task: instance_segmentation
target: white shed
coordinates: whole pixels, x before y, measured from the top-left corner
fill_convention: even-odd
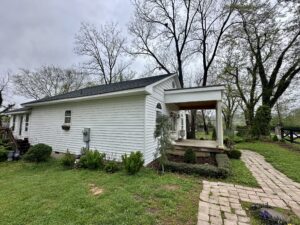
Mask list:
[[[121,155],[135,151],[142,151],[146,164],[153,161],[158,142],[154,137],[154,132],[156,125],[156,117],[161,113],[169,116],[172,123],[172,133],[175,140],[179,138],[179,133],[186,130],[185,110],[206,105],[217,108],[218,122],[218,143],[215,147],[219,148],[223,146],[221,110],[221,100],[223,87],[192,89],[181,89],[177,74],[167,74],[117,83],[86,88],[57,96],[49,97],[22,104],[24,108],[7,112],[10,117],[10,126],[13,130],[14,137],[20,139],[28,138],[31,144],[44,143],[50,145],[55,152],[65,153],[68,149],[73,154],[81,155],[81,149],[87,145],[83,138],[83,130],[87,127],[90,134],[89,148],[104,152],[108,157],[120,160]],[[187,139],[185,134],[182,139]]]

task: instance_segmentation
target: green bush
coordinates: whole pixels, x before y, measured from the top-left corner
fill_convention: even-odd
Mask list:
[[[104,165],[104,161],[105,155],[104,153],[100,153],[99,151],[95,150],[96,151],[90,150],[85,150],[83,156],[81,156],[80,161],[80,165],[82,168],[93,169],[103,169]]]
[[[230,173],[230,161],[227,155],[225,154],[216,154],[216,159],[218,166],[215,166],[207,164],[194,164],[180,163],[168,161],[166,164],[165,169],[169,171],[175,172],[179,172],[189,174],[194,174],[208,177],[221,178],[226,178]]]
[[[184,156],[184,162],[189,163],[196,163],[196,155],[194,151],[190,148],[189,148],[185,151]]]
[[[108,161],[105,166],[104,169],[107,173],[114,173],[120,170],[120,166],[119,163],[118,163],[114,161]]]
[[[194,174],[202,176],[219,178],[219,169],[215,166],[207,164],[194,164],[180,163],[168,161],[165,166],[165,168],[167,171],[184,173],[189,174]]]
[[[216,130],[217,129],[213,128],[212,135],[212,140],[216,140],[217,138]]]
[[[33,146],[32,146],[24,156],[24,159],[28,161],[35,162],[40,162],[47,161],[50,157],[52,151],[52,147],[49,146],[45,144],[38,144]]]
[[[230,160],[226,154],[216,154],[216,156],[215,156],[218,167],[219,173],[219,177],[224,178],[226,178],[230,173],[231,167]]]
[[[1,146],[0,147],[0,162],[6,161],[7,159],[7,151],[5,147]]]
[[[278,135],[274,135],[272,138],[272,139],[274,142],[278,142],[279,140],[277,136]]]
[[[227,151],[227,153],[228,157],[232,159],[240,159],[241,155],[241,152],[240,151],[236,149],[231,149],[233,150]]]
[[[122,162],[127,173],[132,175],[136,173],[140,170],[144,163],[143,156],[143,154],[139,151],[135,152],[131,152],[131,153],[128,157],[126,154],[122,156]]]
[[[63,157],[62,156],[61,162],[64,167],[69,168],[73,168],[74,166],[74,162],[75,164],[76,157],[68,151],[67,152]]]
[[[268,136],[270,132],[271,111],[271,109],[269,106],[263,105],[259,107],[258,106],[254,120],[254,124],[252,128],[252,135],[255,137]]]

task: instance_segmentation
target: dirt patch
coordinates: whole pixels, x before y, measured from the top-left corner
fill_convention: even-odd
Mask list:
[[[102,194],[104,190],[102,188],[98,187],[94,184],[89,184],[91,194],[95,196],[101,195]]]
[[[163,188],[167,190],[174,191],[180,189],[180,186],[178,185],[166,184],[168,185],[164,185]]]

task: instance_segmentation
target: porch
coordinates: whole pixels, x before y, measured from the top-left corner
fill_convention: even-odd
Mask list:
[[[179,155],[184,154],[185,149],[191,148],[199,155],[207,155],[211,153],[215,153],[224,151],[223,138],[222,103],[222,98],[224,87],[222,86],[209,86],[205,87],[187,88],[172,90],[165,90],[165,101],[171,116],[175,118],[182,118],[182,116],[176,116],[176,112],[182,115],[182,111],[197,109],[198,110],[208,109],[211,110],[215,110],[216,114],[215,118],[216,140],[203,140],[187,139],[186,130],[186,124],[182,126],[182,121],[177,121],[177,129],[175,129],[171,132],[173,139],[174,153],[178,153]],[[185,131],[183,132],[183,126]],[[185,135],[182,134],[185,132]]]

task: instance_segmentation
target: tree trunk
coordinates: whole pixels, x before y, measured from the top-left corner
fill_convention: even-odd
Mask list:
[[[184,87],[183,76],[183,72],[181,59],[179,57],[178,55],[177,59],[178,58],[177,62],[178,60],[178,75],[179,81],[182,87]]]

